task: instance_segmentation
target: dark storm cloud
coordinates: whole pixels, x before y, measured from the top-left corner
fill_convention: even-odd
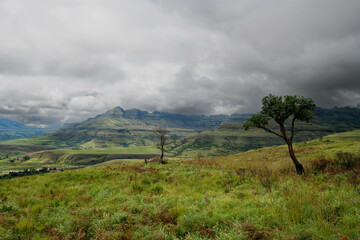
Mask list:
[[[139,108],[152,111],[156,110],[192,114],[206,114],[244,112],[256,112],[260,107],[260,101],[263,96],[272,93],[281,95],[296,94],[314,98],[318,105],[326,107],[354,105],[360,102],[360,13],[360,2],[356,0],[342,1],[279,0],[273,1],[247,0],[202,1],[154,0],[150,1],[132,0],[49,1],[1,0],[0,8],[0,116],[32,124],[50,124],[80,121],[119,105],[125,108]]]

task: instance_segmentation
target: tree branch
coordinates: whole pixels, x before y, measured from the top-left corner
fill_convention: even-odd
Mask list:
[[[258,127],[262,129],[263,129],[268,132],[273,134],[279,137],[284,138],[282,135],[275,132],[268,128],[264,127]]]

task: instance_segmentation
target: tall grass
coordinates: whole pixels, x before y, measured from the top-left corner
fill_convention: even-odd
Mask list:
[[[338,164],[331,171],[326,167],[321,171],[315,171],[311,163],[321,156],[332,161],[337,158],[336,154],[340,148],[345,152],[353,150],[334,140],[331,148],[320,141],[297,146],[298,156],[307,168],[305,176],[296,176],[285,148],[279,147],[252,151],[242,154],[223,157],[214,157],[178,160],[170,160],[167,165],[156,164],[128,163],[102,166],[2,180],[0,186],[0,239],[360,239],[360,195],[358,189],[359,170],[357,166],[352,169]],[[358,152],[351,151],[356,157]]]

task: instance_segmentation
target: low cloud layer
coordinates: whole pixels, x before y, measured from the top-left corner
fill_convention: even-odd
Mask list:
[[[313,98],[319,106],[326,107],[360,104],[360,2],[356,0],[342,1],[291,1],[279,0],[268,2],[253,0],[196,1],[154,0],[150,1],[132,0],[47,1],[1,0],[0,7],[0,117],[16,120],[28,124],[48,125],[79,121],[106,111],[115,106],[191,114],[247,113],[259,111],[261,98],[270,93],[282,95],[295,94]]]

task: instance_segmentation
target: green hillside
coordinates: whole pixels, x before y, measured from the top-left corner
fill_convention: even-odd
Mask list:
[[[209,131],[197,134],[181,139],[175,141],[169,147],[170,151],[177,155],[189,156],[202,155],[226,155],[258,148],[284,144],[283,139],[261,130],[254,130],[244,131],[241,121],[237,123],[226,123],[220,126],[215,131]],[[300,122],[296,122],[295,127],[296,134],[294,138],[295,142],[302,142],[328,135],[332,133],[348,131],[355,129],[360,129],[360,108],[344,108],[325,109],[317,108],[315,111],[315,117],[310,123]],[[278,129],[278,125],[273,123],[269,126],[273,129]]]
[[[295,144],[295,152],[307,171],[305,176],[294,175],[294,170],[285,146],[254,150],[230,156],[183,159],[173,159],[167,164],[148,164],[114,161],[102,166],[9,179],[0,179],[0,235],[2,239],[216,239],[224,240],[233,239],[360,239],[360,174],[360,130],[327,136],[318,140]]]

